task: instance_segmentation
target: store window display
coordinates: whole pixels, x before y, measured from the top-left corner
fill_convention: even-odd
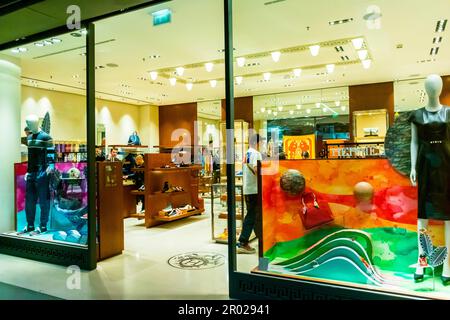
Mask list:
[[[413,278],[417,281],[422,281],[424,277],[424,269],[428,265],[424,261],[426,254],[421,234],[427,233],[429,219],[444,221],[445,235],[445,246],[446,250],[441,253],[445,256],[441,278],[444,285],[448,285],[450,281],[450,269],[448,252],[450,247],[450,107],[442,105],[439,98],[442,92],[443,84],[442,78],[438,75],[429,75],[425,82],[425,88],[428,95],[428,104],[410,114],[411,128],[411,171],[410,178],[413,185],[418,185],[418,264]]]
[[[49,176],[52,169],[50,165],[52,160],[51,155],[51,150],[53,143],[51,136],[46,132],[39,128],[39,118],[35,115],[29,115],[26,120],[27,126],[31,133],[27,138],[28,152],[28,157],[27,172],[25,176],[26,184],[25,209],[26,213],[27,225],[23,231],[24,233],[33,232],[39,233],[47,231],[47,227],[50,207],[50,189]],[[38,200],[40,207],[40,222],[39,227],[35,229],[36,207]]]

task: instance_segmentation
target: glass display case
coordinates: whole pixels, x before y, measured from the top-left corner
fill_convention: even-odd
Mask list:
[[[242,120],[235,120],[234,126],[235,158],[235,165],[236,177],[238,181],[242,178],[242,166],[244,157],[246,152],[248,148],[248,144],[249,124]],[[226,123],[221,121],[220,126],[220,151],[221,165],[221,181],[226,180],[226,161],[227,157],[226,142],[227,135],[226,130]]]
[[[227,221],[228,217],[227,202],[227,183],[217,183],[211,185],[211,197],[212,239],[219,243],[228,243],[228,236]],[[243,186],[239,183],[235,188],[236,202],[236,217],[237,221],[236,226],[236,238],[238,238],[242,229],[243,217],[243,213],[245,209],[243,193]]]
[[[371,142],[383,142],[386,136],[387,131],[389,127],[389,117],[388,113],[386,109],[381,109],[377,110],[357,111],[353,112],[353,128],[354,142],[362,143]]]

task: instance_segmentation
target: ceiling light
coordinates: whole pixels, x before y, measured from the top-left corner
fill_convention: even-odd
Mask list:
[[[302,73],[302,69],[298,68],[293,70],[295,78],[296,77],[300,77]]]
[[[187,90],[190,91],[191,91],[193,87],[193,83],[187,83],[186,86]]]
[[[443,39],[441,35],[440,37],[434,37],[433,40],[433,44],[439,44],[441,43]]]
[[[280,112],[283,111],[283,106],[279,106],[278,109]]]
[[[82,29],[84,30],[81,30],[81,34],[84,35],[88,34],[88,31],[86,29]]]
[[[246,59],[245,57],[239,57],[236,59],[237,63],[237,64],[239,67],[243,67],[245,65]]]
[[[340,101],[335,101],[336,108],[337,107],[339,107],[341,103]]]
[[[261,109],[261,113],[262,111],[264,113],[266,109],[264,108],[266,107],[262,107]]]
[[[278,62],[279,61],[281,56],[281,52],[277,51],[276,52],[272,52],[271,55],[274,62]]]
[[[316,108],[320,108],[321,104],[322,103],[318,102],[314,105],[316,105]]]
[[[368,56],[368,51],[366,50],[360,50],[358,51],[357,51],[359,59],[362,61],[362,60],[366,60]]]
[[[296,105],[296,107],[299,111],[302,107],[302,105]]]
[[[353,45],[356,50],[360,50],[363,46],[364,40],[363,38],[355,38],[357,39],[352,39],[352,41]]]
[[[263,74],[263,77],[265,81],[269,81],[271,77],[271,73],[269,72],[267,72]]]
[[[335,64],[328,64],[327,66],[326,64],[327,73],[331,74],[332,73],[333,73],[335,68]]]
[[[162,56],[158,55],[153,55],[149,56],[149,59],[158,59]]]
[[[63,41],[61,39],[57,38],[53,38],[50,40],[54,43],[60,43]]]
[[[448,22],[447,19],[442,19],[437,22],[436,29],[435,31],[437,32],[441,32],[445,31],[447,23]]]
[[[309,115],[311,113],[311,109],[307,109],[306,111]]]
[[[277,116],[278,112],[275,111],[273,112],[274,116]]]
[[[79,75],[77,74],[75,75],[73,75],[73,77],[74,79],[79,78]]]
[[[178,76],[183,76],[185,69],[184,67],[178,67],[177,69],[176,67],[176,72]]]
[[[14,53],[19,53],[20,52],[18,48],[14,48],[16,49],[12,49],[11,52]]]
[[[270,110],[269,108],[267,112],[269,113],[267,114],[269,114],[273,113],[272,112],[271,108]]]
[[[213,63],[209,62],[210,63],[205,63],[205,67],[207,72],[212,72],[214,65]]]
[[[289,111],[290,115],[293,115],[295,113],[293,112],[295,111],[291,110]]]
[[[344,111],[346,110],[346,106],[341,106],[341,110]]]
[[[317,56],[319,53],[320,49],[320,45],[314,45],[309,47],[311,55],[313,56]]]
[[[439,47],[434,47],[436,48],[432,48],[430,52],[430,55],[433,56],[437,55],[439,52]]]
[[[38,42],[34,44],[35,46],[39,47],[43,47],[44,45],[44,43],[42,42]]]
[[[158,77],[158,72],[154,71],[153,71],[149,73],[151,78],[153,81],[157,79]]]
[[[212,88],[215,88],[217,85],[217,80],[210,80],[210,84]]]
[[[325,108],[322,109],[325,114],[327,112],[327,108],[323,107]]]
[[[353,22],[353,18],[348,18],[346,19],[338,20],[334,21],[330,21],[329,24],[330,26],[342,24],[351,22],[352,20]]]
[[[177,81],[177,79],[175,78],[170,78],[169,81],[172,86],[175,86]]]
[[[368,60],[363,60],[362,62],[363,66],[365,69],[369,69],[371,66],[371,64],[372,60],[370,59],[366,59]]]
[[[242,76],[238,76],[234,79],[236,79],[236,83],[239,85],[242,84],[243,80],[243,77]]]

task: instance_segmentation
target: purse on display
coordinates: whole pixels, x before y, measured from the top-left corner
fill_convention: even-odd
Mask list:
[[[319,204],[316,197],[314,193],[308,192],[303,194],[301,198],[302,204],[302,209],[300,209],[300,215],[304,228],[308,230],[328,223],[334,220],[330,209],[327,203],[323,202]]]

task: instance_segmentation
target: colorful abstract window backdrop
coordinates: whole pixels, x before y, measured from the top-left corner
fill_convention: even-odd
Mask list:
[[[262,175],[263,219],[263,255],[270,260],[269,271],[291,276],[305,276],[333,280],[341,280],[355,283],[408,288],[414,290],[428,290],[417,286],[412,279],[418,251],[417,234],[417,189],[411,186],[409,179],[395,171],[387,159],[369,160],[318,160],[280,161],[277,174]],[[435,246],[444,245],[444,234],[441,222],[430,221],[429,230],[432,241]],[[264,161],[262,166],[267,168],[274,164]]]

